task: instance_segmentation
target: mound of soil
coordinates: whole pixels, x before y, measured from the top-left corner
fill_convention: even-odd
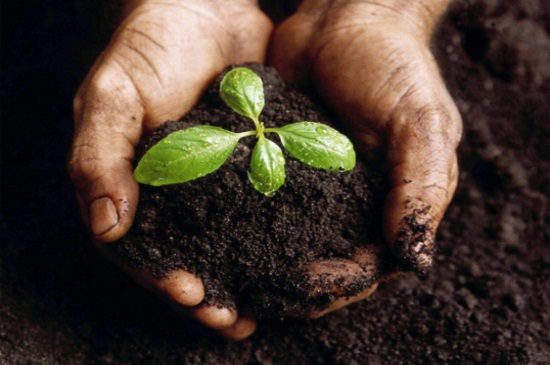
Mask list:
[[[119,243],[111,246],[118,256],[133,266],[162,276],[175,269],[184,269],[196,274],[204,281],[206,290],[205,303],[235,308],[237,304],[246,304],[257,317],[265,318],[308,313],[314,306],[321,310],[334,299],[334,286],[326,276],[311,278],[306,269],[307,263],[324,259],[350,259],[359,250],[372,252],[372,263],[366,267],[363,274],[340,283],[338,289],[349,295],[357,294],[394,269],[395,263],[384,241],[382,228],[382,211],[387,189],[383,174],[374,167],[367,168],[361,161],[351,172],[324,171],[307,166],[294,158],[285,150],[287,179],[283,187],[272,198],[255,191],[247,176],[251,153],[257,139],[250,137],[241,141],[227,162],[217,171],[203,178],[186,183],[159,187],[142,186],[138,211],[133,228]],[[296,121],[315,121],[333,125],[328,114],[304,95],[287,86],[274,69],[256,65],[247,65],[263,78],[265,93],[265,107],[260,118],[266,127],[279,127]],[[168,122],[150,136],[143,139],[140,150],[144,151],[172,132],[198,125],[214,125],[236,132],[253,129],[253,123],[228,108],[219,95],[219,86],[224,72],[207,92],[202,102],[179,122]],[[312,286],[327,290],[312,297]]]

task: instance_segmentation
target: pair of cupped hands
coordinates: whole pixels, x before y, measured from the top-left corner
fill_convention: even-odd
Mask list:
[[[456,150],[461,134],[461,118],[445,86],[429,48],[431,32],[449,0],[331,0],[304,0],[296,12],[275,28],[269,17],[261,11],[255,1],[239,0],[134,0],[126,3],[122,21],[108,46],[98,59],[80,88],[74,100],[75,134],[69,161],[69,171],[77,190],[81,211],[99,250],[109,257],[106,245],[121,238],[131,226],[138,201],[139,188],[133,177],[134,149],[142,134],[153,130],[166,120],[178,118],[191,110],[209,84],[228,65],[250,62],[266,63],[275,67],[287,82],[314,87],[325,102],[347,126],[357,150],[365,156],[384,155],[391,188],[385,205],[384,222],[387,241],[404,268],[424,270],[432,264],[435,231],[456,188],[458,173]],[[252,317],[227,308],[201,305],[205,290],[201,280],[193,274],[183,271],[172,272],[167,278],[159,279],[116,262],[137,282],[170,301],[178,309],[233,340],[243,339],[255,331],[256,323]],[[336,284],[349,275],[361,274],[368,255],[359,252],[353,260],[341,260],[340,266],[321,261],[312,263],[308,267],[313,276],[329,273]],[[326,311],[310,313],[316,317],[367,297],[375,290],[376,284],[354,298],[341,297],[335,284],[336,299]],[[407,228],[412,218],[428,227],[427,231],[415,233]]]

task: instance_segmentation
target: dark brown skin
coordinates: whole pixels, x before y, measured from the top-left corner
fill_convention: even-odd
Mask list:
[[[274,33],[272,23],[254,1],[133,0],[128,2],[123,21],[106,49],[96,62],[75,97],[75,133],[69,163],[69,172],[75,184],[83,216],[100,251],[105,254],[104,246],[123,236],[132,224],[138,198],[138,186],[133,177],[134,148],[143,132],[153,130],[165,120],[179,118],[194,106],[205,88],[226,66],[250,61],[264,63],[269,49],[269,60],[289,82],[314,85],[326,102],[348,125],[358,147],[368,156],[378,154],[385,156],[392,187],[386,204],[385,223],[388,242],[406,266],[422,272],[431,265],[435,231],[455,190],[458,176],[456,149],[461,133],[461,119],[444,85],[429,49],[429,39],[434,25],[449,0],[351,1],[305,0],[295,14],[282,23]],[[254,319],[224,308],[200,306],[205,292],[201,279],[185,271],[173,272],[168,278],[159,279],[117,263],[140,284],[172,302],[177,310],[193,316],[206,326],[216,329],[229,340],[240,340],[252,334],[256,326]],[[336,278],[361,272],[369,257],[360,253],[355,260],[345,263],[348,269],[330,273]],[[357,297],[337,299],[328,310],[310,315],[317,317],[368,296],[375,290],[376,284]],[[312,273],[319,274],[329,266],[321,262],[310,266]]]

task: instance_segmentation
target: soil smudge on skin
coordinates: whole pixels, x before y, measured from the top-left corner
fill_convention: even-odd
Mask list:
[[[425,274],[432,265],[433,257],[435,253],[434,230],[432,226],[432,219],[430,215],[431,207],[420,200],[408,198],[406,204],[406,209],[412,212],[404,217],[401,221],[399,230],[394,245],[394,251],[400,259],[400,264],[403,269]]]

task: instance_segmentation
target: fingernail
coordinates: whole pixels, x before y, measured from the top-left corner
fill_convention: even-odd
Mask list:
[[[107,197],[97,199],[91,203],[90,208],[90,228],[93,234],[97,236],[104,234],[117,224],[119,220],[118,213],[116,208],[112,200]]]

